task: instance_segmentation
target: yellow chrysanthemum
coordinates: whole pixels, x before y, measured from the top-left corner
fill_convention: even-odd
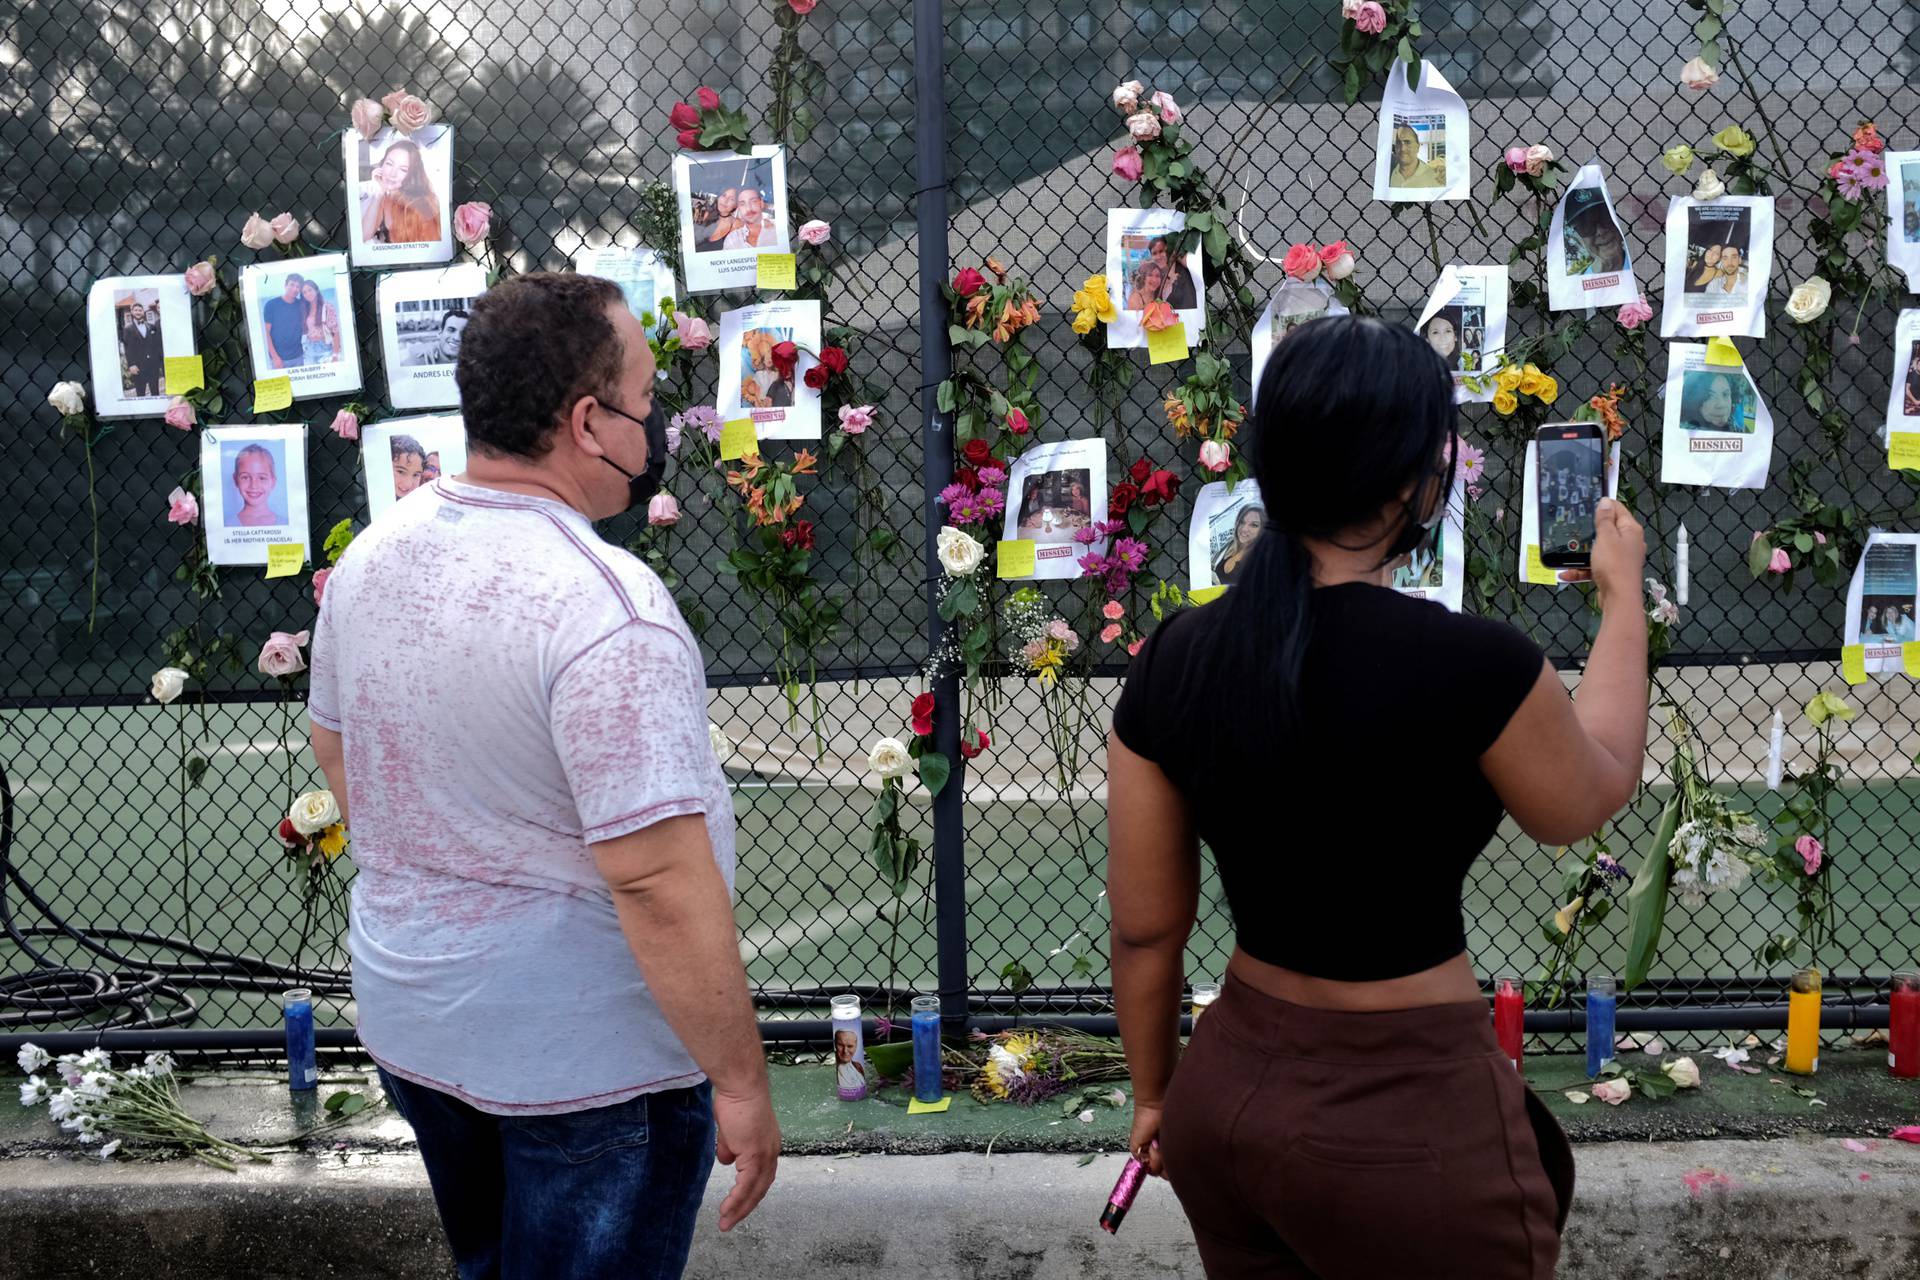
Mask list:
[[[1032,662],[1034,673],[1038,678],[1043,689],[1051,689],[1059,678],[1064,655],[1058,642],[1049,641],[1045,650],[1035,656]]]
[[[1517,408],[1518,403],[1517,398],[1512,390],[1501,388],[1495,392],[1492,403],[1497,413],[1503,416],[1511,415]]]
[[[332,859],[343,853],[347,844],[347,833],[344,824],[337,823],[328,827],[318,835],[315,841],[316,845],[327,858]]]
[[[1512,393],[1520,388],[1523,376],[1522,372],[1519,368],[1509,365],[1501,368],[1497,373],[1494,380],[1496,388],[1500,391]]]
[[[1012,1085],[1018,1082],[1030,1070],[1033,1055],[1039,1044],[1038,1036],[1030,1033],[1020,1033],[992,1046],[983,1074],[988,1091],[998,1098],[1007,1098]]]

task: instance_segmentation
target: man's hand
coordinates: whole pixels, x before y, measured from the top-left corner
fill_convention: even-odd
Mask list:
[[[734,1166],[737,1180],[720,1208],[719,1229],[725,1233],[749,1216],[774,1182],[781,1138],[768,1091],[764,1086],[755,1094],[740,1099],[714,1092],[713,1105],[716,1124],[716,1157],[721,1164]]]

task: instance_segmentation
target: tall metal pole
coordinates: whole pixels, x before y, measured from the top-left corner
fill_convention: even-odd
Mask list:
[[[953,454],[950,426],[938,409],[936,388],[951,372],[946,303],[941,291],[948,269],[947,147],[944,84],[944,24],[940,0],[914,0],[917,237],[919,262],[927,633],[929,652],[939,652],[948,628],[937,612],[941,569],[935,543],[943,518],[934,498],[953,478]],[[959,674],[949,671],[934,680],[936,746],[954,765],[950,779],[932,803],[938,982],[944,1033],[955,1036],[966,1031],[969,990],[965,851],[963,815],[964,761],[960,754]]]

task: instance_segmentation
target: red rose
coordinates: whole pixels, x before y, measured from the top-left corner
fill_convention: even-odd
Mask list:
[[[953,282],[954,292],[962,297],[969,297],[985,286],[985,280],[981,273],[973,268],[966,268],[957,273]]]
[[[782,341],[772,347],[770,355],[776,374],[782,379],[790,380],[793,376],[799,355],[798,347],[791,341]]]
[[[1116,518],[1125,515],[1134,502],[1140,495],[1140,491],[1132,482],[1124,481],[1112,488],[1109,500],[1109,517]]]
[[[800,520],[782,530],[780,536],[783,546],[789,550],[811,550],[815,548],[814,526],[811,521]]]
[[[823,389],[827,384],[830,374],[826,366],[822,364],[815,364],[804,376],[804,381],[807,386],[816,390]]]
[[[977,738],[961,740],[960,749],[963,757],[971,759],[984,753],[990,747],[990,738],[985,730],[976,730]]]
[[[955,480],[966,487],[970,491],[977,492],[980,487],[978,473],[972,468],[963,466],[956,469]]]
[[[1141,496],[1143,501],[1150,505],[1156,505],[1171,502],[1178,492],[1179,480],[1175,473],[1163,469],[1154,471],[1147,479],[1141,482]]]
[[[933,723],[931,717],[914,717],[910,723],[910,731],[917,736],[927,736],[933,734]]]
[[[844,373],[848,367],[848,357],[844,349],[837,346],[829,346],[822,349],[819,356],[819,363],[828,368],[835,374]]]
[[[693,105],[683,102],[675,102],[671,108],[669,118],[670,124],[677,130],[687,130],[696,128],[700,122],[699,112]]]
[[[1129,476],[1135,485],[1144,485],[1147,481],[1151,472],[1151,465],[1144,457],[1137,460],[1129,469]]]
[[[686,129],[679,132],[677,136],[677,144],[683,149],[696,149],[700,146],[698,130]]]
[[[977,438],[968,442],[963,451],[964,459],[975,468],[983,467],[994,461],[990,445],[983,439]]]
[[[913,697],[910,714],[915,718],[931,717],[934,713],[936,701],[935,696],[929,691]]]
[[[721,102],[720,96],[710,88],[701,85],[696,92],[696,97],[701,109],[710,111],[719,109]]]
[[[282,817],[276,829],[276,837],[284,847],[291,850],[301,847],[306,841],[297,831],[289,818]]]
[[[1025,435],[1030,429],[1029,419],[1021,409],[1015,407],[1010,409],[1008,417],[1008,428],[1014,435]]]

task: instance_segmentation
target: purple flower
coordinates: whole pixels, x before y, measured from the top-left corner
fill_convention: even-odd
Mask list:
[[[1597,856],[1596,863],[1597,869],[1610,879],[1624,878],[1627,873],[1623,866],[1616,860],[1607,854],[1602,853]]]
[[[1090,553],[1081,557],[1077,562],[1086,576],[1094,576],[1107,572],[1107,562],[1105,557],[1095,553]]]
[[[683,439],[686,429],[699,429],[710,442],[718,442],[721,426],[717,411],[711,406],[698,405],[690,407],[670,420],[670,427],[677,426],[681,429]]]
[[[955,510],[970,496],[971,492],[964,483],[955,482],[945,487],[938,496],[938,502],[951,510]]]
[[[990,518],[1005,511],[1005,495],[1000,489],[990,486],[982,488],[976,496],[978,507],[984,517]]]
[[[1866,186],[1866,175],[1854,165],[1844,162],[1836,168],[1833,176],[1840,194],[1849,201],[1860,201]]]
[[[990,465],[981,468],[977,474],[982,486],[995,487],[1002,485],[1006,478],[1006,471],[1000,466]]]
[[[984,518],[979,505],[978,495],[966,490],[949,507],[950,516],[958,524],[972,524],[981,522]]]
[[[1120,538],[1116,544],[1114,551],[1114,559],[1118,565],[1122,566],[1130,573],[1138,572],[1146,567],[1148,550],[1144,542],[1131,538]]]
[[[1088,525],[1077,529],[1073,536],[1075,542],[1090,546],[1097,540],[1096,526]]]

